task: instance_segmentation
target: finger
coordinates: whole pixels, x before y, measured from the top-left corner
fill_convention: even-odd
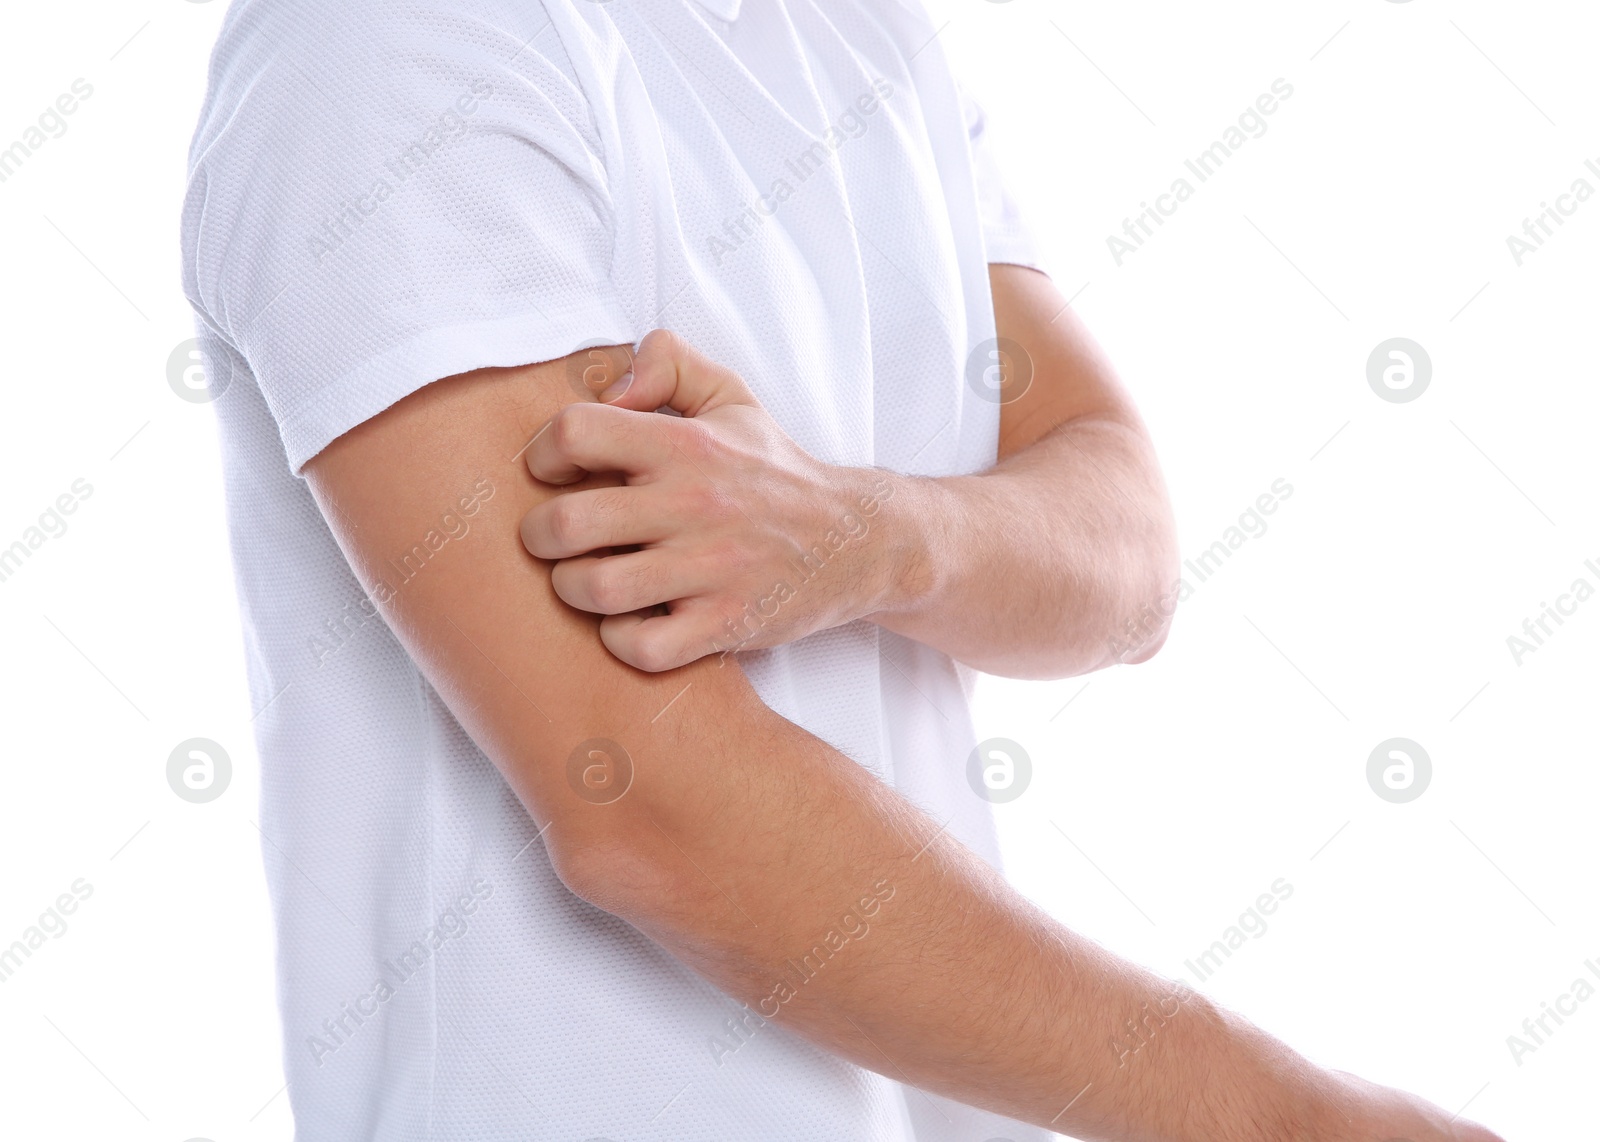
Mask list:
[[[737,373],[707,358],[676,333],[663,329],[655,329],[646,334],[634,356],[630,372],[600,394],[600,399],[610,405],[645,412],[668,406],[683,416],[692,417],[729,403],[756,404],[756,398]]]
[[[601,392],[610,387],[630,371],[634,347],[630,344],[592,346],[574,353],[566,359],[568,379],[574,392],[583,400],[597,400]]]
[[[707,577],[691,568],[686,561],[658,548],[650,550],[605,556],[587,555],[561,560],[552,569],[552,585],[560,598],[577,609],[600,615],[621,615],[686,598],[709,588]]]
[[[596,472],[615,472],[637,475],[659,468],[670,456],[673,448],[666,438],[662,418],[621,408],[579,402],[562,408],[530,443],[525,453],[526,465],[534,478],[548,484],[569,484]]]
[[[611,615],[601,621],[600,630],[601,641],[614,656],[638,669],[653,672],[670,670],[730,648],[736,649],[735,640],[728,637],[717,638],[716,621],[709,603],[701,599],[691,598],[675,604],[671,615],[645,617],[637,613]]]
[[[524,548],[540,559],[561,560],[607,548],[661,542],[676,531],[676,515],[649,487],[620,486],[578,490],[554,497],[532,508],[521,520],[520,532]]]

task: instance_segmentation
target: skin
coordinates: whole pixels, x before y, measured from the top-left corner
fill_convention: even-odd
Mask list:
[[[423,675],[516,792],[541,834],[554,870],[577,895],[633,924],[728,994],[822,1048],[908,1084],[1086,1139],[1495,1142],[1494,1134],[1447,1118],[1423,1101],[1314,1066],[1237,1016],[1109,953],[1054,921],[866,769],[766,707],[741,672],[706,656],[675,668],[640,670],[606,648],[602,617],[565,603],[553,583],[554,565],[525,551],[526,517],[585,490],[622,487],[623,475],[586,475],[562,489],[534,479],[524,459],[531,440],[553,433],[578,450],[584,419],[556,414],[579,401],[594,404],[592,389],[572,383],[586,359],[481,371],[431,384],[336,440],[306,467],[307,480],[350,564]],[[466,534],[396,592],[378,588],[389,558],[410,548],[457,499],[485,479],[494,487]],[[811,979],[782,993],[788,963],[844,940]],[[688,460],[710,454],[718,427],[685,421]],[[1111,1043],[1132,1020],[1147,1027],[1138,1051]],[[746,411],[729,422],[757,424]]]
[[[603,404],[579,403],[564,409],[525,453],[534,477],[561,486],[595,472],[622,473],[627,486],[574,491],[531,510],[521,532],[530,553],[552,561],[557,595],[574,607],[602,615],[601,638],[617,657],[646,671],[671,669],[708,653],[777,645],[863,617],[992,674],[1053,679],[1152,656],[1167,636],[1159,602],[1177,579],[1177,553],[1168,498],[1148,433],[1110,363],[1043,273],[997,264],[990,269],[999,337],[1021,349],[1007,365],[1016,396],[1002,390],[999,464],[980,475],[933,479],[818,462],[789,440],[739,377],[660,330],[646,336],[630,366],[625,350],[596,355],[595,376],[618,378],[599,394]],[[830,532],[851,541],[792,597],[774,586],[800,583],[795,562],[809,550],[822,562]],[[667,405],[682,417],[654,415]]]

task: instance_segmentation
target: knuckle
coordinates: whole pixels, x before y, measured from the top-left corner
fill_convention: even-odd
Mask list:
[[[703,523],[720,523],[728,521],[738,513],[734,499],[726,490],[715,483],[696,475],[682,492],[682,502],[685,510],[695,521]]]
[[[571,497],[564,496],[557,499],[550,504],[545,523],[545,529],[553,547],[562,550],[568,549],[577,539],[582,529],[581,509],[576,505]]]
[[[606,566],[614,560],[601,560],[593,566],[588,579],[588,592],[598,612],[606,614],[620,614],[632,609],[633,588],[632,583],[633,575],[628,571]]]
[[[671,668],[674,664],[667,653],[666,648],[658,637],[642,636],[635,642],[634,651],[635,664],[639,669],[649,672],[660,672]]]
[[[571,456],[581,447],[589,432],[588,417],[585,411],[589,406],[582,404],[573,404],[567,406],[557,413],[552,422],[550,430],[550,443],[558,455],[564,458]]]
[[[716,434],[710,426],[701,420],[689,417],[679,417],[672,428],[674,444],[696,461],[708,460],[715,454],[717,442]]]
[[[756,569],[756,560],[750,549],[741,541],[731,537],[714,541],[709,545],[708,556],[711,567],[724,579],[742,577]]]
[[[735,520],[740,514],[735,496],[726,487],[713,483],[708,483],[702,493],[702,510],[705,518],[713,522],[725,523]]]

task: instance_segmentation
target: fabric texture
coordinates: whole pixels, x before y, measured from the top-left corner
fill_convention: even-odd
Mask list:
[[[262,771],[263,850],[274,909],[286,1070],[298,1139],[773,1140],[777,1142],[1029,1142],[1048,1133],[920,1093],[834,1057],[740,1007],[625,923],[572,896],[554,875],[522,806],[411,662],[351,573],[299,473],[328,442],[422,386],[478,367],[524,365],[668,327],[743,375],[785,431],[820,460],[931,475],[977,472],[995,461],[999,407],[970,381],[968,363],[995,335],[986,263],[1039,261],[989,154],[981,110],[962,95],[925,13],[904,0],[345,0],[234,0],[214,53],[182,217],[183,273],[221,426],[231,537]],[[861,621],[739,659],[764,701],[902,791],[998,868],[990,806],[967,785],[969,672],[933,650]]]

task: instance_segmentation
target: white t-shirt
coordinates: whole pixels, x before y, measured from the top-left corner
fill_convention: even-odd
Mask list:
[[[232,540],[262,771],[263,852],[272,894],[289,1092],[301,1142],[365,1139],[771,1142],[1026,1142],[1047,1133],[917,1092],[829,1055],[721,993],[624,922],[572,896],[553,874],[526,812],[397,643],[348,567],[298,472],[329,441],[427,383],[479,367],[536,363],[666,326],[741,374],[789,435],[820,460],[935,475],[977,472],[995,462],[999,408],[982,384],[994,327],[987,262],[1038,263],[987,154],[981,112],[962,97],[926,13],[900,0],[577,0],[234,0],[215,50],[183,217],[183,271],[220,420]],[[859,622],[740,658],[762,699],[923,805],[953,835],[998,866],[990,806],[968,783],[970,674],[937,651]],[[442,504],[484,490],[444,488]]]

